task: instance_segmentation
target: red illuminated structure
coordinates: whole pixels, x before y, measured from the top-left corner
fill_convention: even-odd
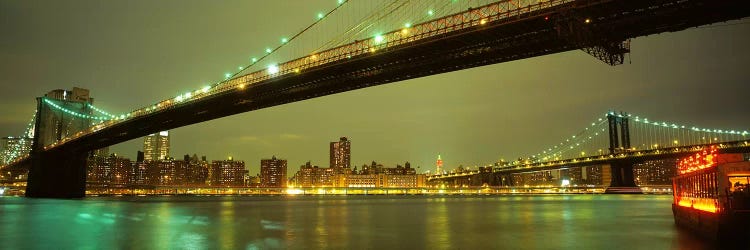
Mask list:
[[[436,163],[436,174],[444,174],[443,166],[443,162],[441,158],[441,156],[439,153]]]
[[[744,154],[719,154],[717,147],[713,146],[694,155],[683,159],[678,162],[678,176],[673,179],[674,201],[672,206],[675,222],[678,226],[689,228],[709,238],[733,240],[739,237],[746,237],[749,231],[746,227],[750,224],[750,181],[750,164]]]

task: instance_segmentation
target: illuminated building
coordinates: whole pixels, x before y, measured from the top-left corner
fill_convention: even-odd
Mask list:
[[[252,176],[248,175],[246,179],[246,182],[249,187],[259,187],[260,185],[260,178],[259,173],[258,175]]]
[[[148,176],[147,165],[145,162],[141,161],[137,161],[133,163],[132,169],[129,181],[130,181],[130,184],[137,185],[144,185],[148,184]]]
[[[287,186],[287,161],[282,159],[278,159],[274,156],[270,159],[261,159],[261,170],[260,176],[261,180],[260,187],[271,187],[282,188]]]
[[[152,180],[158,180],[158,185],[177,185],[177,171],[176,167],[177,163],[173,159],[169,158],[168,159],[160,160],[156,161],[156,165],[158,170],[157,176],[152,176]]]
[[[140,185],[180,185],[182,180],[177,177],[177,168],[178,162],[168,157],[168,159],[152,161],[137,161],[132,163],[129,181],[129,184]]]
[[[107,158],[105,157],[95,157],[87,159],[87,182],[92,183],[109,183],[109,176],[112,172],[112,168]]]
[[[144,142],[143,147],[144,151],[144,160],[146,161],[163,160],[169,157],[169,131],[163,131],[158,133],[149,135],[144,138]]]
[[[351,142],[345,137],[341,137],[339,141],[330,143],[330,167],[334,169],[338,175],[340,173],[347,174],[351,171],[350,155],[351,157]]]
[[[133,165],[130,159],[124,158],[114,154],[104,157],[98,156],[90,157],[87,161],[87,182],[94,184],[92,185],[103,184],[129,184],[131,179]]]
[[[567,170],[563,172],[563,179],[568,180],[570,185],[580,185],[584,184],[583,181],[583,171],[581,167],[572,167],[574,168],[565,169]]]
[[[609,170],[609,167],[595,166],[587,166],[585,167],[581,167],[581,180],[579,184],[602,186],[609,185],[610,178],[605,176],[604,169]]]
[[[347,175],[339,174],[341,175],[336,175],[336,179],[335,186],[338,187],[378,187],[380,183],[377,174],[352,175]]]
[[[212,186],[237,187],[245,185],[245,175],[248,174],[248,170],[246,170],[244,161],[235,161],[231,157],[227,160],[219,161],[213,161],[208,168],[208,184]]]
[[[538,171],[523,173],[511,173],[509,185],[514,186],[561,186],[564,184],[572,186],[583,186],[587,185],[600,186],[605,186],[609,184],[610,178],[606,177],[602,170],[602,166],[588,166],[584,167],[576,167],[551,170]],[[483,171],[491,171],[486,169]]]
[[[199,159],[195,153],[192,157],[185,155],[184,160],[179,162],[178,163],[178,175],[183,180],[181,184],[186,185],[200,186],[205,184],[208,178],[208,163],[205,159],[205,156]]]
[[[648,161],[643,163],[634,165],[634,177],[637,185],[669,185],[672,183],[671,178],[675,177],[677,174],[676,168],[678,160],[676,159],[665,159],[661,160]]]
[[[389,188],[417,188],[426,186],[425,178],[424,174],[397,175],[379,174],[366,174],[362,175],[346,174],[339,174],[335,176],[335,187],[358,187]]]
[[[365,164],[363,164],[362,168],[359,172],[358,174],[377,174],[381,172],[380,168],[381,169],[385,167],[381,164],[376,163],[378,162],[372,161],[372,162],[369,166]]]
[[[411,175],[416,174],[416,169],[411,168],[410,162],[406,162],[403,166],[397,164],[395,168],[388,168],[374,161],[369,166],[365,164],[359,172],[355,172],[352,174],[375,174],[398,175]]]
[[[332,187],[335,174],[334,168],[320,168],[317,166],[313,166],[309,161],[304,165],[300,166],[300,170],[293,176],[292,181],[293,185],[297,187]]]
[[[11,162],[17,158],[27,154],[31,151],[32,138],[26,137],[3,137],[0,141],[0,165],[4,165]]]
[[[439,153],[436,163],[436,170],[435,174],[445,174],[443,167],[443,159],[442,161],[441,156]]]
[[[416,170],[412,168],[410,163],[406,162],[404,166],[398,165],[396,167],[388,168],[374,161],[369,166],[365,164],[359,172],[355,172],[351,174],[336,174],[333,183],[334,187],[372,187],[395,188],[408,188],[425,187],[425,174],[416,174]]]

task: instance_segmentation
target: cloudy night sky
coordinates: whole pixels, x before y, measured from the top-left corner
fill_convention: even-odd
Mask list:
[[[328,144],[343,135],[352,139],[352,164],[358,166],[375,160],[391,167],[408,161],[424,170],[433,168],[438,152],[442,155],[447,168],[488,164],[503,158],[510,159],[535,153],[578,131],[609,110],[625,111],[657,120],[711,128],[750,129],[750,83],[750,47],[750,21],[741,20],[634,39],[624,65],[611,67],[579,50],[415,79],[318,98],[236,115],[171,130],[171,156],[178,158],[185,154],[205,155],[211,160],[233,157],[245,161],[252,175],[258,174],[260,159],[274,155],[288,160],[290,173],[309,160],[322,167],[328,167]],[[202,87],[203,83],[219,81],[225,72],[247,63],[248,58],[311,23],[316,13],[332,9],[336,1],[0,1],[0,136],[20,135],[35,110],[35,98],[53,89],[89,88],[97,107],[116,113],[122,113]],[[110,151],[133,159],[144,142],[142,138],[110,147]]]

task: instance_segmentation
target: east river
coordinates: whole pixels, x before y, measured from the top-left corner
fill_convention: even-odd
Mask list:
[[[5,249],[327,249],[637,249],[707,249],[712,245],[673,225],[670,195],[614,195],[589,194],[585,195],[424,195],[367,196],[361,195],[337,196],[201,196],[93,197],[77,200],[30,199],[18,197],[0,197],[0,248]]]

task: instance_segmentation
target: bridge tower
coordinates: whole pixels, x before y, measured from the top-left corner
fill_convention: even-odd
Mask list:
[[[609,131],[609,146],[610,154],[612,155],[626,151],[631,149],[629,127],[628,123],[629,119],[628,115],[624,113],[617,114],[611,111],[607,116]],[[628,161],[617,161],[610,164],[611,182],[605,193],[642,193],[642,190],[635,184],[633,170],[633,163]]]
[[[89,153],[89,149],[79,148],[63,148],[59,147],[45,150],[45,147],[67,136],[87,128],[91,125],[91,119],[70,114],[66,112],[75,112],[85,114],[92,114],[89,108],[90,98],[79,100],[68,98],[66,93],[63,98],[50,95],[58,92],[54,91],[44,97],[37,98],[37,111],[30,155],[31,162],[27,181],[26,196],[40,198],[81,198],[85,196],[86,169],[86,159]],[[54,98],[55,105],[63,107],[66,111],[52,109],[47,102]]]
[[[621,114],[616,114],[613,112],[607,114],[609,133],[609,139],[610,147],[609,145],[610,154],[614,154],[620,152],[625,151],[631,148],[630,142],[630,138],[628,122],[628,118],[627,114],[619,113]]]

